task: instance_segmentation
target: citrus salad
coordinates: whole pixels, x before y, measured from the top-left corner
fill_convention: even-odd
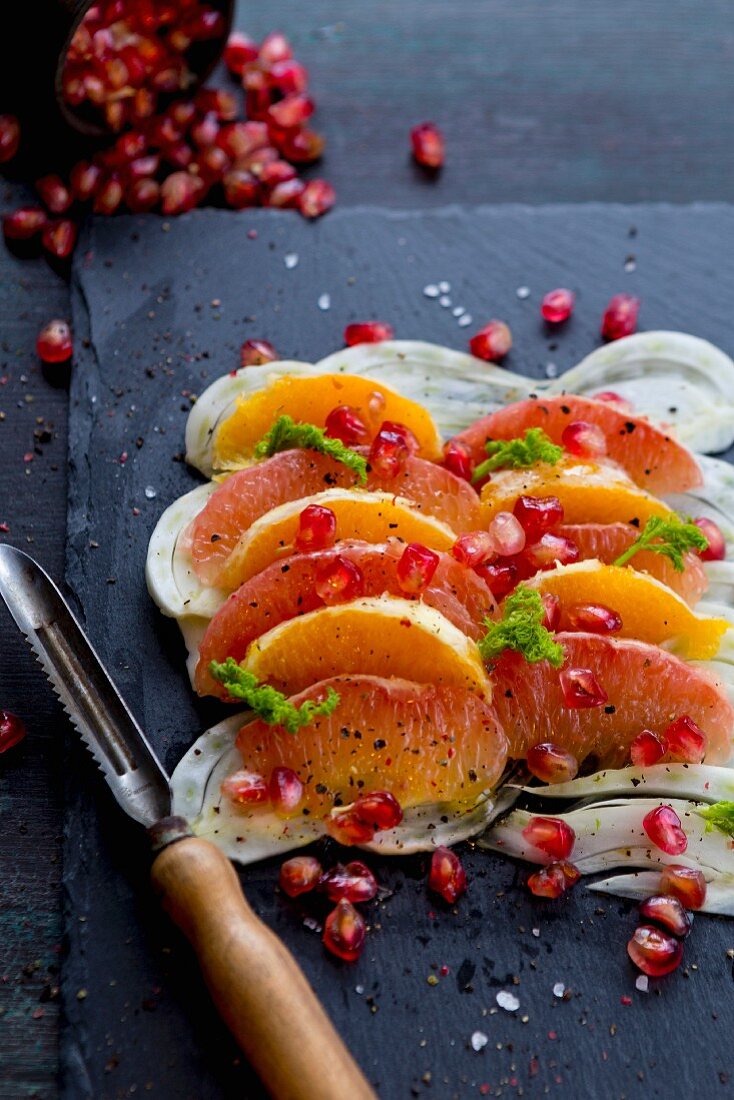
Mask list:
[[[200,737],[173,775],[173,809],[242,864],[291,851],[323,836],[386,854],[432,851],[431,884],[450,903],[466,888],[463,868],[450,846],[464,838],[537,865],[528,885],[539,896],[558,897],[585,874],[622,868],[591,888],[642,899],[652,923],[628,950],[645,973],[664,973],[678,964],[687,908],[734,914],[734,773],[729,768],[734,727],[734,567],[726,560],[734,535],[734,472],[728,464],[693,452],[725,449],[734,439],[734,362],[707,342],[679,333],[644,333],[602,347],[559,380],[536,382],[438,346],[403,340],[353,346],[314,365],[288,361],[249,366],[215,381],[197,401],[186,425],[187,459],[209,479],[166,509],[151,538],[146,569],[149,591],[163,613],[178,619],[189,652],[188,669],[194,690],[245,707]],[[355,958],[353,901],[374,895],[374,878],[359,861],[324,875],[315,857],[301,855],[284,864],[280,885],[293,896],[318,884],[339,904],[340,955]],[[509,790],[524,806],[506,814]]]

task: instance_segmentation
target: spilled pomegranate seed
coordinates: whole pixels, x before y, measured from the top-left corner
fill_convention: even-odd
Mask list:
[[[527,884],[529,889],[535,896],[556,899],[580,879],[580,873],[574,864],[564,860],[553,862],[535,872],[528,877]]]
[[[722,531],[714,521],[706,517],[698,517],[692,521],[701,530],[708,541],[707,549],[700,551],[698,556],[704,561],[713,561],[724,560],[726,556],[726,543]]]
[[[562,432],[561,441],[564,448],[571,454],[582,457],[593,458],[600,458],[607,454],[607,447],[606,438],[601,428],[597,425],[582,421],[576,421],[568,424]]]
[[[512,346],[512,334],[507,324],[498,320],[491,320],[488,324],[478,331],[470,340],[470,350],[473,355],[483,360],[492,362],[499,361],[507,355]]]
[[[575,834],[573,829],[565,822],[557,818],[538,816],[533,816],[521,833],[529,844],[543,852],[555,861],[566,860],[571,855],[575,842]]]
[[[590,604],[574,604],[564,609],[562,617],[563,629],[609,635],[617,633],[622,629],[623,623],[621,616],[614,610],[604,605],[588,603]]]
[[[50,222],[42,231],[42,245],[46,251],[57,259],[67,259],[73,251],[77,240],[78,229],[75,223],[67,219],[61,219]]]
[[[230,73],[237,76],[241,76],[246,64],[257,59],[259,50],[256,43],[245,34],[235,30],[229,36],[223,52],[223,60]]]
[[[360,795],[353,804],[352,810],[360,820],[368,824],[376,831],[394,828],[403,820],[403,812],[400,804],[393,794],[387,791],[376,791]]]
[[[192,175],[184,171],[177,171],[166,177],[161,186],[161,198],[162,212],[167,215],[179,215],[193,209],[197,203],[197,188],[196,183]]]
[[[26,737],[26,728],[24,723],[19,717],[7,710],[0,710],[0,753],[7,751],[21,742]]]
[[[591,670],[582,668],[562,669],[559,675],[559,680],[563,694],[564,702],[567,707],[577,709],[599,707],[605,704],[608,699],[607,693],[600,684]]]
[[[299,526],[295,541],[296,549],[302,552],[325,549],[333,545],[336,539],[337,521],[335,513],[327,507],[312,504],[307,506],[299,515]]]
[[[389,429],[383,424],[373,441],[369,451],[368,460],[370,468],[381,478],[387,479],[394,478],[403,472],[407,460],[410,455],[410,450],[403,434]]]
[[[3,231],[7,240],[28,240],[40,234],[48,223],[48,217],[45,211],[38,207],[22,207],[17,209],[3,218]]]
[[[278,360],[278,354],[272,343],[266,340],[260,339],[252,339],[244,342],[241,347],[240,352],[240,364],[243,368],[248,366],[259,365]]]
[[[681,942],[663,931],[650,925],[641,925],[635,931],[627,946],[629,956],[634,964],[644,973],[653,977],[660,977],[672,972],[680,964],[683,954],[683,946]]]
[[[675,760],[687,763],[698,764],[702,762],[706,751],[707,739],[706,735],[688,715],[683,715],[669,724],[664,731],[664,739],[667,743],[669,755]]]
[[[408,594],[415,595],[419,594],[427,588],[436,570],[439,560],[438,554],[419,543],[411,543],[406,546],[396,566],[398,583],[402,591]]]
[[[677,864],[669,864],[662,869],[660,880],[660,892],[678,899],[688,910],[697,910],[702,908],[705,902],[707,889],[705,877],[700,870]]]
[[[236,804],[255,804],[267,802],[269,798],[268,784],[262,775],[242,770],[234,773],[226,778],[221,785],[221,793],[232,802]]]
[[[275,812],[280,816],[288,817],[292,815],[301,803],[303,796],[303,784],[296,772],[286,766],[276,766],[270,776],[268,787],[269,798]]]
[[[160,186],[157,181],[147,178],[132,181],[125,193],[125,201],[129,209],[134,213],[141,213],[153,210],[158,204],[160,200]]]
[[[333,409],[325,419],[325,431],[328,436],[341,440],[346,446],[353,446],[364,441],[368,435],[368,428],[356,409],[342,404]]]
[[[458,856],[452,851],[446,847],[440,846],[433,851],[428,881],[429,888],[438,894],[449,904],[454,904],[467,888],[467,880],[465,871]]]
[[[660,762],[667,752],[668,747],[665,739],[648,730],[643,730],[630,742],[630,753],[631,763],[636,767],[647,767],[652,766]]]
[[[279,886],[289,897],[295,897],[312,890],[318,885],[323,873],[321,863],[313,856],[298,856],[285,861],[281,866],[279,876]]]
[[[226,204],[234,209],[241,209],[256,205],[260,191],[260,186],[255,176],[250,171],[234,169],[226,173],[223,178],[222,183]]]
[[[495,542],[488,531],[473,531],[458,537],[451,548],[451,554],[459,562],[470,567],[475,568],[496,557]]]
[[[321,216],[333,207],[336,200],[336,193],[331,184],[321,179],[315,179],[308,182],[300,195],[298,208],[304,217],[311,219]],[[285,154],[288,159],[298,159],[288,154],[288,148],[286,144]]]
[[[15,116],[8,114],[2,114],[0,117],[0,163],[6,163],[13,159],[17,153],[19,148],[21,135],[20,123]]]
[[[331,901],[337,901],[344,898],[353,904],[362,903],[370,900],[376,896],[378,887],[377,882],[371,870],[362,861],[352,861],[345,865],[338,863],[323,874],[318,885],[319,890],[325,892]]]
[[[72,195],[60,177],[55,174],[50,174],[37,180],[35,186],[37,193],[50,213],[59,215],[67,211],[72,204]]]
[[[543,742],[533,746],[528,750],[526,758],[527,767],[534,776],[546,783],[551,784],[563,783],[574,779],[578,772],[579,765],[575,756],[561,746],[550,742]]]
[[[290,59],[292,56],[292,49],[288,40],[282,32],[278,31],[274,31],[269,33],[261,43],[260,48],[259,55],[261,62],[270,65],[281,61]]]
[[[85,202],[91,199],[102,177],[102,171],[98,164],[82,160],[73,166],[70,173],[70,186],[73,197],[80,202]]]
[[[411,131],[410,135],[413,154],[415,161],[422,166],[434,169],[440,168],[444,164],[445,154],[445,144],[443,134],[434,123],[427,122],[415,126]]]
[[[609,302],[603,315],[601,326],[601,336],[608,341],[613,341],[631,335],[636,331],[638,315],[640,307],[640,300],[632,295],[623,293],[615,296]]]
[[[65,362],[73,355],[73,345],[71,329],[67,322],[62,320],[51,320],[40,332],[36,341],[36,350],[39,357],[44,363],[53,364]]]
[[[525,546],[526,540],[526,533],[520,521],[510,512],[498,512],[489,523],[488,532],[491,541],[497,554],[504,557],[508,557],[521,553]]]
[[[370,824],[364,821],[351,807],[350,808],[333,813],[325,818],[326,829],[330,836],[345,846],[367,843],[373,839],[377,830]]]
[[[559,499],[555,497],[536,497],[521,495],[516,500],[512,512],[521,524],[528,538],[534,540],[554,527],[563,522],[564,516],[564,509]]]
[[[674,896],[658,895],[647,898],[641,903],[639,908],[641,916],[646,920],[659,925],[676,937],[682,939],[688,935],[692,926],[692,919],[680,901]]]
[[[354,346],[367,343],[376,343],[394,339],[394,328],[386,322],[370,321],[370,322],[352,323],[346,326],[343,336],[345,346]]]
[[[648,812],[643,819],[642,824],[645,833],[653,844],[669,855],[679,855],[687,850],[687,836],[681,825],[680,818],[673,808],[667,805],[661,805]]]
[[[575,295],[571,290],[564,288],[559,288],[547,293],[542,300],[540,309],[542,317],[551,324],[560,324],[566,321],[572,314],[575,302]]]
[[[336,907],[326,918],[323,936],[323,943],[330,952],[345,961],[351,962],[356,960],[362,952],[366,937],[366,925],[363,917],[345,897],[337,902]]]
[[[365,580],[363,572],[357,564],[345,557],[338,555],[315,575],[314,587],[316,594],[328,605],[344,602],[358,598],[364,594],[365,586]]]
[[[457,476],[467,481],[471,481],[474,465],[472,458],[467,449],[460,443],[456,441],[451,441],[445,445],[443,462],[445,467]]]
[[[92,208],[95,213],[110,216],[120,207],[123,197],[123,188],[121,183],[118,179],[111,177],[101,183],[94,195]]]

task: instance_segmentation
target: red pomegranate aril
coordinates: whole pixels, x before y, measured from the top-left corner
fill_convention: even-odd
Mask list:
[[[325,146],[325,138],[320,134],[303,126],[300,130],[289,131],[279,146],[280,152],[290,161],[300,164],[312,163],[318,160],[322,156]],[[335,196],[332,188],[323,181],[317,181],[321,184],[330,189],[331,200],[329,206],[333,205]]]
[[[295,178],[297,174],[293,165],[286,161],[282,160],[275,160],[263,165],[259,178],[262,184],[267,187],[273,187],[279,184],[286,182]]]
[[[273,121],[275,125],[284,129],[289,129],[299,126],[307,120],[314,112],[314,103],[307,95],[290,95],[271,105],[268,111],[268,118]]]
[[[281,866],[279,874],[279,887],[290,897],[295,897],[315,889],[324,873],[320,863],[314,856],[296,856],[284,862]]]
[[[10,711],[4,710],[0,710],[0,753],[7,751],[15,746],[25,738],[26,734],[26,729],[25,725],[21,719]]]
[[[203,7],[185,23],[185,32],[194,40],[202,41],[216,38],[222,35],[226,29],[226,21],[222,13],[212,8]]]
[[[214,144],[218,135],[220,129],[218,120],[215,114],[211,112],[193,122],[189,131],[189,136],[192,142],[200,149],[205,148]]]
[[[72,200],[71,194],[61,178],[53,173],[37,179],[35,186],[37,193],[49,211],[54,214],[62,214],[70,207]]]
[[[129,162],[125,170],[125,175],[128,181],[132,181],[145,178],[150,178],[156,175],[160,167],[160,156],[157,154],[150,154],[136,158]]]
[[[360,795],[353,804],[352,809],[359,819],[372,827],[375,831],[379,831],[396,827],[403,820],[403,811],[397,799],[389,791],[375,791]]]
[[[378,887],[377,882],[371,870],[362,861],[352,861],[345,865],[338,863],[323,874],[318,885],[319,890],[327,894],[330,900],[337,901],[343,898],[354,904],[367,902],[376,896]]]
[[[621,616],[614,610],[604,605],[603,604],[574,604],[564,609],[562,617],[563,629],[609,635],[617,633],[622,629],[623,623]]]
[[[333,813],[325,818],[325,826],[329,835],[343,845],[348,846],[367,843],[374,839],[376,829],[361,818],[351,808]]]
[[[690,932],[692,925],[692,919],[680,901],[674,896],[658,895],[647,898],[641,903],[639,908],[641,916],[645,919],[661,926],[668,932],[680,939],[685,938]]]
[[[305,189],[304,183],[300,179],[294,178],[277,184],[266,194],[262,204],[272,207],[283,209],[295,209],[299,207],[300,199]]]
[[[553,324],[560,324],[568,320],[574,310],[575,298],[574,292],[566,288],[558,288],[547,293],[542,300],[540,309],[543,319],[547,322]]]
[[[326,918],[323,935],[323,943],[331,953],[349,963],[357,960],[363,949],[366,937],[366,925],[363,917],[346,898],[342,898],[331,913]]]
[[[459,562],[473,569],[496,557],[496,552],[494,540],[488,531],[475,531],[459,536],[451,548],[451,554]]]
[[[654,845],[669,855],[679,855],[687,850],[687,836],[681,826],[681,821],[674,809],[667,805],[661,805],[648,812],[643,819],[642,823],[645,834]]]
[[[271,103],[271,94],[269,90],[265,85],[265,78],[262,74],[263,87],[259,88],[253,88],[246,84],[247,89],[245,97],[245,109],[247,117],[251,120],[258,121],[264,121],[267,117],[267,113]]]
[[[628,955],[637,968],[651,977],[659,977],[669,974],[679,966],[683,955],[683,945],[679,940],[651,925],[640,925],[635,931],[627,946]]]
[[[467,880],[465,871],[458,856],[447,847],[440,846],[433,852],[428,881],[428,885],[431,890],[438,894],[449,904],[454,904],[467,888]]]
[[[491,320],[488,324],[478,331],[470,340],[469,344],[471,352],[474,356],[486,361],[495,362],[500,360],[506,356],[512,347],[512,334],[506,323],[498,320]]]
[[[67,259],[73,251],[76,244],[78,229],[75,223],[68,219],[60,219],[49,223],[42,232],[42,244],[45,250],[58,259]]]
[[[521,833],[527,842],[547,855],[553,860],[565,860],[571,855],[575,842],[575,834],[573,829],[565,822],[557,818],[538,816],[533,816]]]
[[[578,772],[579,765],[576,757],[562,746],[549,742],[543,742],[533,746],[528,750],[526,759],[527,767],[535,777],[548,784],[555,784],[567,782],[573,780]]]
[[[336,193],[331,184],[324,180],[316,179],[307,183],[300,197],[299,204],[299,210],[304,217],[311,218],[319,217],[332,208],[336,200]],[[287,159],[294,159],[290,155]]]
[[[417,454],[420,450],[420,445],[416,436],[406,425],[399,422],[391,421],[383,421],[380,430],[392,433],[400,436],[407,447],[411,455]]]
[[[93,202],[93,211],[98,214],[109,216],[116,212],[122,203],[123,193],[123,188],[121,183],[118,179],[112,178],[107,178],[98,188],[95,194]]]
[[[631,402],[619,394],[613,391],[602,391],[592,395],[593,399],[612,405],[620,412],[625,415],[632,415],[634,412],[634,406]]]
[[[469,452],[459,441],[449,441],[444,448],[443,464],[450,472],[464,480],[471,482],[474,468],[474,463]]]
[[[718,525],[712,520],[706,517],[698,517],[692,521],[701,530],[708,541],[708,548],[697,553],[702,561],[717,561],[726,559],[726,544],[724,536]]]
[[[234,209],[241,209],[255,205],[258,199],[260,188],[259,181],[247,170],[233,169],[225,174],[222,181],[226,204]]]
[[[258,48],[255,42],[245,34],[235,29],[230,35],[225,46],[222,57],[229,72],[236,76],[242,76],[245,65],[257,59],[258,55]]]
[[[111,152],[114,160],[119,166],[123,166],[132,160],[141,157],[148,148],[148,139],[142,131],[130,131],[118,137]]]
[[[344,602],[358,598],[364,594],[365,585],[364,574],[357,564],[339,554],[334,560],[320,570],[316,575],[314,586],[316,594],[328,605]]]
[[[707,737],[703,730],[687,715],[683,715],[669,724],[664,731],[664,737],[667,742],[669,755],[675,760],[691,764],[700,764],[705,756],[707,744]]]
[[[306,90],[308,83],[308,73],[304,66],[296,61],[289,59],[276,62],[270,66],[269,76],[270,82],[285,96],[302,94]]]
[[[526,545],[522,556],[531,573],[535,571],[551,569],[558,563],[564,565],[570,564],[580,559],[580,553],[577,546],[571,539],[546,532],[535,542]]]
[[[558,630],[561,616],[561,609],[560,598],[552,593],[545,593],[541,595],[541,600],[543,607],[543,619],[542,624],[549,632],[555,632]]]
[[[504,557],[510,557],[522,552],[526,542],[526,534],[519,520],[511,512],[498,512],[489,523],[488,533],[497,553]]]
[[[39,357],[44,363],[53,364],[65,362],[72,357],[73,345],[71,329],[67,322],[62,320],[51,320],[40,332],[36,341],[36,350]]]
[[[580,877],[580,873],[574,864],[565,860],[553,862],[535,872],[528,877],[527,884],[528,888],[535,896],[553,899],[558,898],[576,883]]]
[[[397,477],[403,470],[410,454],[410,450],[402,434],[388,430],[383,426],[376,435],[371,445],[368,457],[369,466],[379,477],[388,479]]]
[[[221,127],[216,138],[216,143],[233,160],[250,155],[268,144],[268,129],[263,123],[253,121],[235,122]]]
[[[160,202],[160,186],[157,181],[147,178],[143,178],[131,182],[125,192],[125,201],[129,209],[136,214],[152,210]]]
[[[190,173],[182,171],[172,173],[161,183],[161,192],[162,212],[167,215],[178,215],[192,210],[197,203],[197,195],[195,183]]]
[[[566,426],[562,433],[561,440],[562,445],[568,453],[576,456],[588,458],[600,458],[606,455],[607,451],[606,438],[601,428],[597,425],[582,421],[574,421]]]
[[[200,151],[189,167],[189,171],[196,174],[209,185],[221,180],[230,166],[229,159],[222,149],[216,146],[211,146]]]
[[[652,766],[660,762],[667,752],[667,741],[650,730],[643,729],[630,743],[630,757],[632,765],[639,768]]]
[[[183,129],[171,115],[164,115],[153,118],[147,128],[147,134],[150,145],[159,148],[164,148],[178,144],[183,141]]]
[[[376,321],[353,323],[346,326],[343,336],[345,346],[349,347],[364,344],[376,343],[393,339],[394,335],[394,328],[388,323]]]
[[[241,367],[247,367],[255,365],[259,365],[278,360],[278,354],[273,344],[267,340],[261,339],[251,339],[244,342],[240,349],[240,361]]]
[[[412,128],[410,135],[413,154],[415,161],[422,166],[433,169],[438,169],[443,165],[445,157],[445,141],[442,133],[436,125],[430,122],[426,122]]]
[[[271,773],[268,785],[268,792],[270,801],[276,814],[282,817],[288,817],[293,815],[302,801],[304,788],[302,782],[296,772],[286,766],[276,766]]]
[[[632,295],[624,293],[613,296],[609,302],[603,315],[601,326],[601,336],[608,341],[613,341],[631,335],[636,331],[638,315],[640,307],[640,300]]]
[[[3,231],[7,240],[29,240],[41,233],[48,223],[48,217],[45,211],[39,207],[21,207],[3,217]]]
[[[517,565],[513,562],[498,562],[496,563],[484,563],[474,567],[477,574],[486,584],[495,599],[501,599],[516,587],[519,578]]]
[[[79,161],[70,171],[70,186],[73,197],[80,202],[86,202],[92,197],[98,185],[102,175],[101,167],[89,161]]]
[[[328,436],[339,440],[349,447],[361,443],[367,438],[368,432],[367,426],[357,410],[350,406],[340,405],[333,409],[325,419],[325,432]]]
[[[16,116],[8,114],[2,114],[0,117],[0,163],[6,163],[13,159],[17,153],[19,148],[21,135],[20,124]]]
[[[193,149],[184,140],[164,146],[162,152],[165,160],[172,168],[181,170],[186,169],[193,162],[194,156]]]
[[[196,108],[193,102],[186,100],[180,100],[171,104],[166,113],[173,123],[181,132],[181,133],[193,123],[196,117]]]
[[[678,864],[669,864],[662,869],[659,886],[661,894],[677,898],[687,910],[698,910],[702,908],[705,902],[707,889],[705,877],[700,870]]]
[[[536,539],[542,534],[563,522],[564,516],[564,509],[559,499],[555,497],[536,497],[521,495],[516,500],[513,509],[513,514],[520,522],[528,538]]]
[[[269,795],[268,784],[262,775],[242,770],[234,773],[226,778],[221,785],[221,794],[236,805],[260,804],[269,801]]]
[[[272,31],[267,34],[260,44],[260,60],[264,62],[268,65],[273,65],[278,61],[288,61],[293,55],[293,51],[290,43],[284,34],[280,31]]]
[[[296,549],[300,552],[325,549],[333,545],[336,539],[337,521],[335,513],[327,507],[312,504],[307,506],[299,515],[299,526],[295,541]]]
[[[603,706],[608,700],[608,695],[591,670],[583,668],[562,669],[559,675],[559,680],[562,691],[565,706],[574,709],[590,708]]]
[[[423,592],[431,582],[439,562],[439,556],[433,551],[418,543],[411,543],[406,546],[396,566],[398,583],[402,591],[410,595],[417,595]]]
[[[238,114],[238,105],[235,95],[231,92],[222,89],[208,88],[199,88],[194,99],[194,104],[201,115],[213,114],[216,119],[223,121],[234,121]]]

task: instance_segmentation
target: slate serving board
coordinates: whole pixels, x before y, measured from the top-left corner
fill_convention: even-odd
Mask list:
[[[423,285],[448,280],[454,304],[466,307],[478,325],[496,315],[511,323],[516,344],[505,366],[541,378],[551,362],[562,372],[598,344],[598,323],[607,298],[623,289],[642,295],[641,327],[690,330],[734,352],[730,323],[734,272],[734,207],[508,207],[409,215],[372,210],[337,211],[313,226],[292,215],[264,211],[235,215],[209,210],[166,222],[154,217],[92,221],[77,254],[73,291],[77,354],[71,398],[67,579],[93,641],[170,770],[195,735],[222,714],[220,707],[195,701],[186,682],[178,630],[159,615],[146,594],[143,572],[148,537],[163,508],[200,479],[180,461],[190,397],[237,363],[239,346],[248,336],[271,339],[284,357],[315,360],[339,347],[345,322],[376,317],[394,323],[398,337],[427,339],[464,349],[470,328],[460,328],[449,310],[422,296]],[[555,904],[532,900],[523,886],[525,871],[511,862],[463,847],[471,887],[455,913],[425,894],[425,857],[390,861],[369,858],[387,895],[368,910],[373,929],[361,961],[350,966],[328,957],[304,918],[321,918],[323,911],[276,896],[277,861],[249,868],[241,875],[250,902],[292,949],[382,1098],[564,1095],[622,1097],[719,1095],[733,1066],[732,924],[698,917],[681,971],[640,994],[624,948],[635,922],[633,904],[595,897],[581,888]],[[262,1096],[209,1003],[192,956],[148,893],[146,839],[113,805],[83,750],[69,746],[64,871],[67,951],[63,971],[62,1095],[70,1099],[148,1095],[186,1100]],[[559,284],[577,290],[577,313],[560,334],[550,333],[539,320],[539,298]],[[511,1014],[496,1005],[499,990],[514,992],[521,1006]],[[475,1031],[488,1037],[480,1052],[470,1046]],[[296,267],[285,267],[286,254],[298,255]]]

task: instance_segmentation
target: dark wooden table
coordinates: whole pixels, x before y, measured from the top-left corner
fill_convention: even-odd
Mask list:
[[[275,0],[267,6],[241,4],[237,23],[257,37],[278,26],[290,36],[311,71],[320,124],[330,143],[322,171],[336,186],[341,204],[376,204],[406,208],[451,203],[579,201],[734,200],[734,79],[734,27],[729,0],[659,0],[585,3],[580,0],[417,0],[329,3]],[[56,1093],[58,1011],[54,997],[61,937],[60,911],[61,749],[67,723],[4,611],[0,613],[0,706],[24,716],[30,733],[23,745],[0,760],[0,1098],[51,1097]],[[69,315],[68,288],[42,261],[22,262],[4,252],[0,256],[0,506],[1,537],[35,554],[54,575],[62,576],[66,498],[66,393],[44,378],[34,352],[36,331],[52,316]],[[426,181],[408,161],[407,130],[428,117],[443,125],[448,138],[448,163],[439,181]],[[23,183],[0,185],[0,210],[12,209],[31,196]]]

